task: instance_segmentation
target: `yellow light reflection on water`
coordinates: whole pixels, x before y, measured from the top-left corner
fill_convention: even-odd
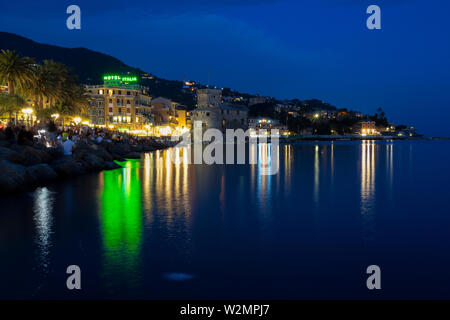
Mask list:
[[[284,186],[286,194],[287,193],[289,193],[291,188],[291,182],[293,158],[293,153],[292,148],[293,148],[289,143],[288,145],[284,145],[284,180],[285,186]]]
[[[372,240],[374,232],[374,215],[373,217],[374,209],[375,183],[375,148],[376,146],[374,141],[367,141],[363,140],[361,147],[361,210],[364,236],[365,240]]]
[[[319,146],[315,144],[314,153],[314,181],[313,198],[316,205],[319,201],[320,173],[320,167],[319,150]]]

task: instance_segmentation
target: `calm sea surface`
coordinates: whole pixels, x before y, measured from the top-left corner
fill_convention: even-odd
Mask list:
[[[190,298],[289,298],[450,298],[450,141],[403,141],[399,142],[348,142],[306,143],[279,146],[279,173],[271,176],[261,175],[261,165],[190,165],[183,163],[185,149],[171,149],[143,155],[142,160],[125,162],[124,168],[81,177],[67,182],[53,184],[28,193],[0,198],[0,298],[149,298],[153,299]],[[82,291],[66,290],[66,268],[70,265],[79,265],[82,273]],[[366,267],[373,264],[381,266],[381,290],[374,292],[366,289]],[[169,160],[172,152],[178,160],[175,164]]]

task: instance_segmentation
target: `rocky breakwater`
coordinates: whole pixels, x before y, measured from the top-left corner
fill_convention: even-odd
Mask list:
[[[165,149],[171,145],[155,142],[133,145],[123,142],[103,142],[99,144],[89,141],[82,141],[77,143],[72,156],[64,156],[60,148],[49,148],[38,142],[28,146],[12,144],[4,140],[0,142],[0,194],[15,192],[32,190],[37,187],[59,179],[66,179],[84,174],[89,172],[116,169],[121,167],[113,160],[123,161],[126,159],[133,159],[140,158],[142,152],[149,152],[160,149]]]

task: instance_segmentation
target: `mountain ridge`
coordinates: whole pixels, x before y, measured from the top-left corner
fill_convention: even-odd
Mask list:
[[[145,72],[138,68],[129,66],[119,59],[107,54],[89,49],[84,47],[68,48],[55,45],[41,43],[25,37],[12,33],[0,31],[0,49],[5,49],[14,50],[23,56],[35,58],[38,63],[46,59],[50,59],[67,65],[77,77],[77,82],[85,84],[103,84],[102,75],[109,73],[125,74],[130,73],[141,77]],[[142,79],[141,84],[148,87],[153,96],[163,96],[193,108],[195,104],[192,94],[184,91],[182,81],[168,80],[156,77],[152,79]]]

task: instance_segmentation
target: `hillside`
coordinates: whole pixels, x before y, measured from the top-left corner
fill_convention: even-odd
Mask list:
[[[46,59],[51,59],[69,66],[77,76],[80,83],[87,84],[98,84],[102,83],[102,75],[108,73],[114,73],[125,74],[128,72],[140,76],[145,72],[137,68],[131,67],[127,65],[118,59],[109,55],[83,48],[67,48],[51,45],[39,43],[21,36],[5,32],[0,32],[0,49],[5,49],[14,50],[25,56],[34,57],[39,63]],[[163,96],[191,107],[194,105],[194,99],[191,94],[183,91],[183,83],[180,81],[171,81],[155,77],[152,79],[142,79],[141,84],[150,88],[150,91],[153,96]]]

